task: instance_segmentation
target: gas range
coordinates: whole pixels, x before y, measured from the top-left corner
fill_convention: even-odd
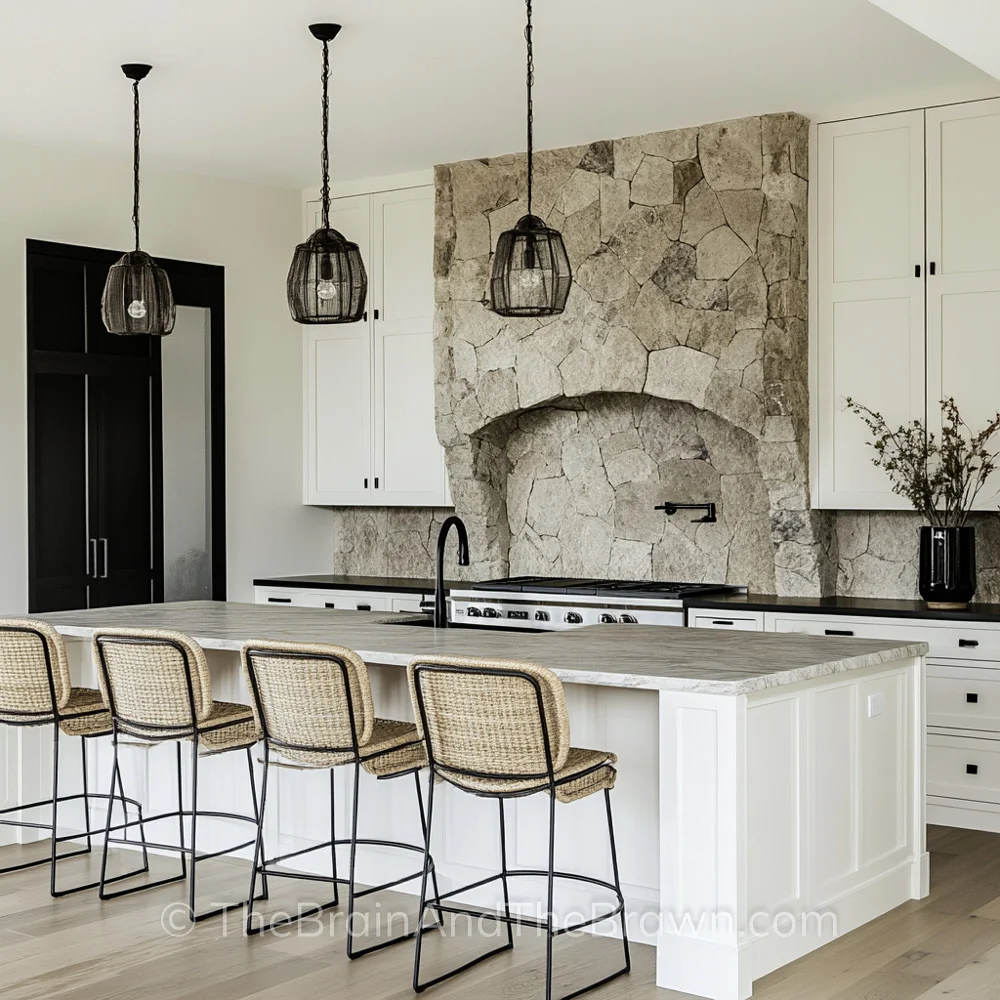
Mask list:
[[[521,576],[473,584],[466,588],[452,590],[449,599],[449,618],[452,623],[488,628],[562,630],[593,624],[649,624],[679,626],[684,624],[683,602],[687,598],[709,594],[745,592],[746,588],[715,584],[698,584],[671,582],[624,581]]]

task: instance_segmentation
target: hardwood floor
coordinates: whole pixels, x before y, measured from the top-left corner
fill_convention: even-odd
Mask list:
[[[165,907],[184,898],[182,886],[167,887],[102,903],[90,892],[53,901],[47,893],[47,867],[6,876],[0,882],[0,997],[16,1000],[125,1000],[282,1000],[335,997],[339,1000],[394,1000],[413,997],[410,987],[412,945],[407,942],[350,963],[345,957],[343,918],[309,926],[307,931],[244,938],[239,914],[203,923],[176,937],[165,932],[161,920]],[[1000,835],[931,827],[932,891],[927,900],[912,902],[757,983],[753,997],[763,1000],[991,1000],[1000,997]],[[443,999],[509,1000],[544,996],[543,940],[527,929],[517,937],[516,948],[427,993]],[[587,937],[557,942],[557,996],[613,967],[621,954],[613,940]],[[652,948],[633,946],[633,973],[589,995],[602,1000],[681,1000],[683,995],[654,988]],[[236,898],[245,890],[245,863],[207,862],[199,867],[199,896],[207,902]],[[490,946],[479,939],[447,939],[431,934],[426,938],[427,974]],[[272,881],[270,909],[290,905],[304,883]],[[0,848],[0,866],[37,856],[40,846]],[[93,870],[93,858],[68,862],[59,874],[71,880]],[[157,875],[172,871],[170,859],[153,859]],[[412,912],[413,898],[396,896],[383,912],[395,903]],[[127,853],[119,863],[133,862],[135,856]]]

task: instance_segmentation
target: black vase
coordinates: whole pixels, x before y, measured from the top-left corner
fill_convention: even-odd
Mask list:
[[[976,591],[976,566],[975,529],[971,527],[941,527],[925,526],[921,528],[919,571],[919,592],[930,608],[963,608],[970,602]]]

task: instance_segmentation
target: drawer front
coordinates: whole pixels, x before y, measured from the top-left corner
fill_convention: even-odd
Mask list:
[[[815,635],[850,636],[909,642],[926,642],[929,647],[929,656],[972,661],[1000,661],[1000,629],[970,627],[958,624],[932,625],[917,621],[912,624],[899,619],[863,620],[839,616],[816,618],[777,615],[774,619],[774,630],[780,632],[799,632]]]
[[[713,629],[752,631],[760,631],[764,628],[762,618],[739,616],[728,616],[724,613],[699,613],[689,619],[689,627]]]
[[[1000,669],[929,664],[927,670],[927,726],[976,730],[1000,733]]]
[[[926,794],[959,799],[1000,804],[1000,743],[992,740],[932,735],[928,737]]]
[[[391,596],[380,592],[313,590],[298,588],[258,588],[254,589],[256,603],[284,605],[342,610],[357,610],[386,611],[391,608]]]

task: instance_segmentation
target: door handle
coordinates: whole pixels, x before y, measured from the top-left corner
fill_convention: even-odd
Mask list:
[[[106,579],[109,573],[108,542],[107,538],[101,538],[100,541],[102,545],[103,556],[101,578]]]
[[[97,538],[89,538],[88,562],[87,575],[92,578],[97,578],[98,574],[97,569]]]

